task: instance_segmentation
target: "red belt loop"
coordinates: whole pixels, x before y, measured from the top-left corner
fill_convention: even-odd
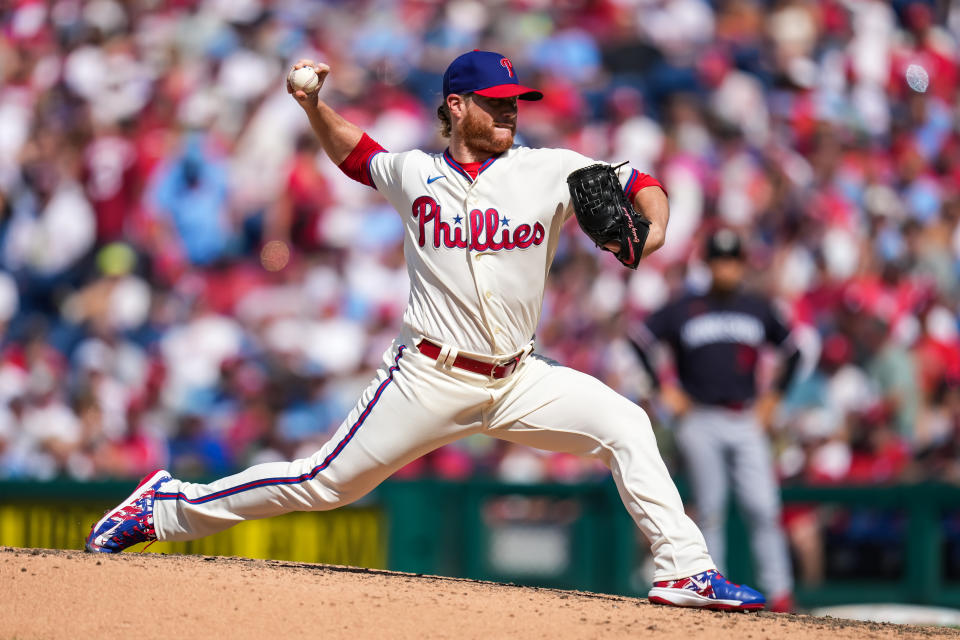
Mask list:
[[[521,355],[516,356],[507,362],[499,364],[488,363],[461,355],[457,355],[452,366],[497,379],[502,379],[512,374],[521,360]],[[419,352],[435,361],[441,353],[441,347],[425,339],[416,345]]]

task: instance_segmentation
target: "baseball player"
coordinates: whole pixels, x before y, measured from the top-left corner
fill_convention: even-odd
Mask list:
[[[725,519],[729,481],[752,529],[752,549],[761,585],[771,597],[771,610],[791,610],[792,575],[784,535],[780,525],[779,489],[765,428],[769,426],[779,393],[786,389],[801,358],[787,328],[767,301],[740,289],[744,273],[742,244],[736,232],[723,228],[710,236],[706,244],[706,259],[712,275],[711,287],[705,294],[685,295],[652,314],[632,336],[637,352],[656,386],[660,386],[649,352],[657,341],[667,345],[672,353],[679,385],[663,384],[660,398],[680,419],[676,432],[676,441],[685,461],[697,508],[698,519],[711,553],[721,562],[726,556]],[[774,389],[755,402],[757,394],[755,376],[760,348],[766,343],[778,347],[785,359]]]
[[[378,190],[393,205],[405,224],[404,249],[411,286],[400,333],[385,354],[382,366],[331,440],[311,457],[290,462],[261,464],[209,484],[185,483],[160,470],[146,478],[131,496],[94,526],[85,544],[88,551],[115,553],[139,541],[195,540],[244,521],[296,511],[329,510],[357,500],[402,466],[443,444],[477,433],[543,449],[597,457],[608,465],[627,509],[651,544],[656,574],[650,600],[674,605],[742,610],[763,608],[765,600],[756,590],[728,582],[718,573],[698,527],[685,515],[679,495],[658,452],[648,418],[642,410],[595,379],[534,353],[533,335],[540,315],[546,278],[558,244],[560,227],[574,214],[566,176],[594,162],[570,150],[514,147],[519,100],[540,100],[542,93],[520,84],[510,59],[495,52],[473,51],[455,58],[443,76],[443,102],[437,111],[450,146],[442,153],[390,153],[320,99],[318,89],[309,94],[288,85],[329,157],[350,177]],[[641,248],[631,222],[630,241],[602,243],[629,265],[662,246],[668,215],[666,195],[656,180],[632,170],[622,172],[616,191],[649,219],[650,229]],[[295,67],[312,66],[322,82],[330,71],[328,66],[301,60]]]

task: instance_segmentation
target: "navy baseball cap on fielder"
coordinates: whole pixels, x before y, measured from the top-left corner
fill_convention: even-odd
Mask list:
[[[540,100],[543,96],[542,92],[519,84],[516,71],[512,63],[507,57],[495,52],[475,50],[459,56],[450,63],[443,76],[443,97],[454,94],[476,93],[485,97],[498,98],[516,97],[522,100]]]
[[[741,259],[743,255],[742,243],[738,234],[732,230],[728,229],[721,229],[711,234],[708,239],[706,245],[706,258],[708,261],[716,258],[730,258]]]

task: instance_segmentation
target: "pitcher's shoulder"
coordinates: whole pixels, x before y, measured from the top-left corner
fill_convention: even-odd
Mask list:
[[[441,163],[442,153],[435,153],[418,149],[411,149],[390,154],[390,160],[399,168],[403,168],[404,172],[408,172],[413,171],[419,173],[432,171]]]
[[[571,154],[578,155],[577,152],[565,148],[553,147],[532,147],[521,145],[514,145],[508,152],[513,155],[524,156],[528,155],[533,156],[567,156]]]
[[[438,160],[443,156],[442,152],[437,152],[427,151],[420,149],[412,149],[398,152],[397,153],[398,156],[403,156],[407,162],[430,162]]]
[[[509,156],[518,160],[527,160],[545,163],[555,163],[565,165],[584,165],[593,163],[592,160],[575,151],[563,148],[515,146],[509,150]]]

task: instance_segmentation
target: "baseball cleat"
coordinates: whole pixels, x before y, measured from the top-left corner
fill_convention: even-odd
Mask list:
[[[154,495],[162,484],[172,479],[171,475],[165,470],[158,470],[145,477],[129,497],[94,525],[85,542],[85,548],[87,552],[118,553],[131,546],[141,542],[157,540],[153,515]]]
[[[717,570],[711,569],[686,578],[676,580],[655,582],[648,595],[648,599],[651,603],[719,610],[740,611],[750,611],[764,609],[765,599],[761,593],[745,585],[737,585],[724,578]]]

